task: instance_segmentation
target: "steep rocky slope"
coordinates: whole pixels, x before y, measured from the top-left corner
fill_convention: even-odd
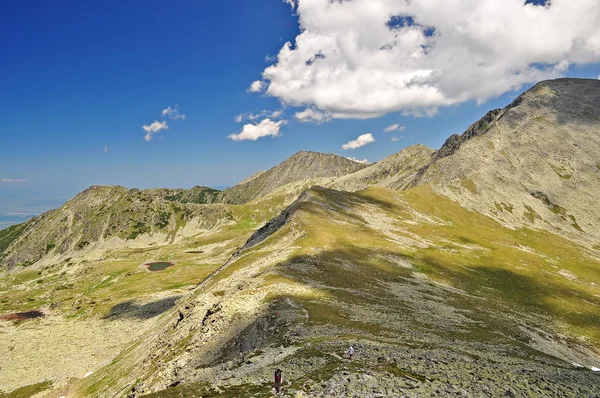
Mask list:
[[[413,185],[430,184],[439,192],[469,208],[490,216],[507,225],[518,226],[525,224],[555,232],[576,240],[592,245],[600,241],[600,213],[592,210],[596,207],[600,193],[600,81],[587,79],[558,79],[539,83],[520,96],[503,110],[490,112],[463,135],[451,137],[413,181]]]
[[[258,173],[250,179],[231,188],[224,190],[220,196],[219,200],[228,203],[241,204],[266,195],[278,188],[290,183],[326,177],[338,177],[352,173],[365,167],[365,165],[355,162],[334,154],[328,154],[306,151],[302,151],[297,153],[271,169],[265,172]]]

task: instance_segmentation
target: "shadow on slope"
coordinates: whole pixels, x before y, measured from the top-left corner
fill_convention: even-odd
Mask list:
[[[149,319],[157,316],[173,308],[177,300],[183,296],[178,295],[165,298],[155,301],[143,304],[139,304],[133,300],[127,301],[114,305],[103,319]]]

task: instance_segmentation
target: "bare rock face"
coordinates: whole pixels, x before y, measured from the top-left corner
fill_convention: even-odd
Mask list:
[[[411,185],[431,184],[435,190],[470,208],[490,216],[502,223],[516,227],[526,225],[551,231],[579,241],[591,243],[600,239],[600,214],[594,211],[600,191],[600,99],[600,81],[585,79],[558,79],[539,83],[520,96],[503,110],[490,112],[461,136],[452,136],[433,157],[433,161],[422,170]]]
[[[471,139],[471,138],[485,134],[502,114],[502,109],[495,109],[490,111],[481,119],[472,125],[461,135],[455,134],[449,137],[441,148],[435,154],[432,160],[434,161],[451,155],[457,151],[463,143]]]

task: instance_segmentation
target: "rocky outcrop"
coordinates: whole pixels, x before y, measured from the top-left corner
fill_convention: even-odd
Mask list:
[[[482,135],[486,133],[498,119],[502,115],[503,111],[502,109],[495,109],[488,112],[484,117],[473,124],[461,135],[455,134],[451,135],[434,155],[431,161],[434,161],[451,155],[457,151],[463,143],[474,137]]]

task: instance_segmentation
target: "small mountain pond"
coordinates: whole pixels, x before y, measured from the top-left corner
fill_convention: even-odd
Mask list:
[[[174,263],[165,261],[157,261],[159,262],[154,262],[146,263],[145,266],[150,272],[162,271],[170,267],[174,266]]]

